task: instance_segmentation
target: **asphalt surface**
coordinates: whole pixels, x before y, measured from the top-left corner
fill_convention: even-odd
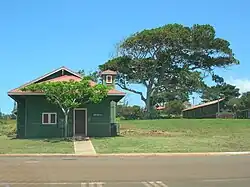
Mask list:
[[[119,157],[115,156],[101,157],[0,157],[0,187],[29,187],[33,186],[38,187],[101,187],[101,186],[108,187],[176,187],[237,187],[250,187],[250,156],[241,156],[191,156],[183,157],[179,156],[167,157],[156,156],[148,157]]]

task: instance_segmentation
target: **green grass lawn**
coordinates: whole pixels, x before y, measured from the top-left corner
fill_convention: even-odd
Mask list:
[[[95,148],[98,153],[143,153],[178,152],[196,152],[219,151],[250,151],[250,120],[212,119],[192,120],[194,119],[166,119],[164,120],[145,120],[121,121],[121,135],[117,137],[105,138],[91,138],[92,142]],[[0,122],[0,154],[9,153],[74,153],[73,142],[60,139],[13,139],[15,131],[15,121],[9,120]]]
[[[73,142],[69,140],[55,139],[18,139],[14,138],[15,129],[16,121],[14,120],[4,120],[0,121],[0,154],[4,154],[23,153],[74,153],[74,151]]]
[[[220,119],[166,119],[164,120],[145,120],[125,121],[121,121],[121,136],[109,138],[93,138],[92,142],[95,148],[98,153],[149,153],[172,152],[203,152],[231,151],[250,151],[250,120]]]
[[[59,139],[12,139],[8,137],[4,136],[0,136],[0,154],[4,154],[23,153],[74,153],[74,151],[73,142]]]

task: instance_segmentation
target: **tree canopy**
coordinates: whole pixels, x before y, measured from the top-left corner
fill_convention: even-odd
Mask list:
[[[191,27],[187,27],[180,24],[169,24],[158,28],[148,29],[135,33],[124,40],[119,46],[119,56],[108,61],[104,64],[98,67],[102,70],[110,69],[118,72],[117,83],[121,88],[140,95],[142,101],[144,101],[148,112],[152,106],[151,98],[159,93],[168,92],[179,92],[188,94],[192,92],[200,91],[204,85],[203,78],[209,74],[213,76],[213,80],[220,81],[218,76],[214,73],[214,68],[218,67],[222,68],[234,64],[238,64],[239,62],[235,57],[228,41],[224,39],[216,37],[215,30],[211,25],[200,25],[196,24]],[[143,85],[146,89],[146,94],[136,89],[131,89],[130,84],[138,84]]]
[[[227,101],[233,98],[236,98],[240,96],[239,89],[232,85],[225,83],[221,84],[218,84],[214,86],[204,88],[201,98],[204,102],[211,101],[215,100],[219,98],[224,97]]]
[[[98,81],[100,77],[98,71],[94,71],[87,73],[86,74],[84,69],[81,70],[80,69],[77,73],[79,74],[83,77],[88,78],[93,81],[95,82],[99,82]]]
[[[173,101],[169,101],[165,106],[165,109],[164,110],[166,114],[171,115],[181,115],[182,111],[185,107],[182,101],[180,100],[171,100]]]
[[[78,82],[73,80],[69,81],[51,82],[43,82],[29,85],[23,88],[22,91],[25,91],[40,92],[44,93],[48,101],[60,107],[64,115],[65,119],[65,136],[67,136],[68,115],[70,110],[74,108],[76,108],[84,104],[91,103],[98,103],[102,101],[107,95],[109,89],[107,86],[100,84],[93,86],[90,85],[89,78],[83,78],[82,80]]]
[[[157,93],[152,96],[151,95],[151,100],[152,106],[161,105],[161,106],[166,104],[167,103],[176,100],[180,100],[178,101],[184,102],[189,100],[189,94],[184,89],[182,92],[179,90],[173,90],[171,91],[166,91],[162,92],[158,91],[158,93]]]
[[[243,93],[241,97],[240,98],[240,104],[242,109],[250,109],[250,91]]]
[[[250,91],[242,93],[240,97],[234,97],[229,99],[226,103],[226,107],[233,112],[238,112],[244,110],[242,111],[247,110],[249,110],[250,108]],[[242,117],[241,114],[240,116]]]

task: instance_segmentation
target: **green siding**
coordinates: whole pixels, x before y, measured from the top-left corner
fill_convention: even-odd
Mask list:
[[[25,100],[23,99],[19,99],[17,102],[17,132],[18,138],[22,138],[25,137]]]
[[[48,102],[44,96],[26,96],[26,98],[22,100],[18,101],[18,116],[17,120],[18,134],[23,137],[29,138],[52,137],[63,137],[63,125],[64,115],[59,107]],[[111,98],[108,97],[99,104],[92,104],[84,105],[78,108],[87,108],[87,135],[99,137],[104,136],[111,136],[111,122],[113,122],[115,115],[115,108],[111,109]],[[42,112],[57,112],[57,124],[47,125],[42,125]],[[73,136],[73,110],[69,113],[68,126],[68,130],[69,136]],[[100,116],[96,116],[93,114],[103,114]],[[110,117],[112,112],[112,118]]]
[[[90,104],[83,108],[87,108],[87,114],[88,118],[87,127],[87,135],[90,136],[111,136],[110,121],[110,101],[108,98],[98,104]],[[95,116],[92,114],[102,114],[102,116]]]
[[[112,100],[110,104],[111,110],[110,109],[111,112],[110,117],[110,121],[111,123],[115,123],[116,121],[116,103],[113,101]]]
[[[55,105],[50,104],[43,96],[27,96],[26,103],[26,119],[27,117],[26,126],[26,137],[28,138],[41,137],[59,137],[63,135],[62,129],[60,127],[60,119],[64,119],[63,114],[60,109]],[[43,125],[42,122],[42,113],[44,112],[56,112],[57,114],[57,124],[47,125]],[[71,131],[73,130],[68,130]]]

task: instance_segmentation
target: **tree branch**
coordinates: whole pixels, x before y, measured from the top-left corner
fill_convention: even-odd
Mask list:
[[[66,110],[65,109],[60,102],[60,100],[55,96],[48,96],[52,98],[54,97],[54,98],[56,102],[59,106],[64,114],[66,114]]]
[[[132,89],[127,87],[125,84],[121,85],[122,84],[117,83],[118,86],[123,89],[129,91],[133,93],[138,94],[141,96],[141,101],[142,99],[145,103],[147,99],[143,96],[143,93]]]
[[[144,80],[142,80],[142,84],[147,87],[148,87],[148,83]]]

